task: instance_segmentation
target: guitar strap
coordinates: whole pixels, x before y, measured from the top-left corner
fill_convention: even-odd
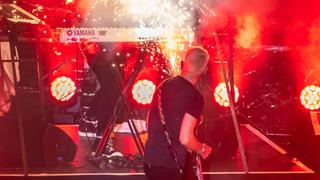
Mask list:
[[[163,111],[161,99],[162,89],[163,85],[166,81],[159,86],[158,90],[157,99],[158,107],[160,118],[161,123],[163,127],[163,131],[166,139],[168,143],[168,148],[171,155],[174,159],[176,163],[176,166],[180,173],[183,175],[183,171],[178,161],[178,156],[176,151],[173,145],[172,140],[168,131],[168,128],[165,119]],[[199,154],[197,153],[191,164],[194,164],[193,167],[195,175],[196,176],[198,180],[203,180],[202,169],[201,162],[201,158]]]
[[[164,134],[166,139],[168,143],[168,148],[171,155],[174,159],[176,163],[176,166],[180,173],[183,174],[183,172],[182,168],[179,163],[178,158],[177,152],[176,151],[173,145],[172,140],[172,139],[169,134],[168,129],[163,112],[161,98],[162,89],[163,85],[166,82],[163,82],[160,86],[158,90],[158,94],[157,98],[159,114],[160,115],[160,119],[163,129]]]

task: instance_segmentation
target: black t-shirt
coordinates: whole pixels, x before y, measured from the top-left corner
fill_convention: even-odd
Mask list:
[[[180,166],[183,167],[186,159],[187,151],[184,146],[180,143],[179,139],[179,135],[182,119],[185,113],[188,113],[200,121],[200,116],[203,107],[204,101],[202,96],[192,84],[181,76],[178,76],[165,81],[162,87],[161,100],[163,112],[170,136],[173,142],[173,145],[177,153]],[[161,167],[176,167],[176,163],[169,151],[168,147],[168,143],[165,137],[162,124],[159,115],[157,99],[158,97],[158,89],[157,89],[154,96],[151,106],[148,122],[148,139],[146,143],[145,150],[145,160],[150,164],[154,166]]]

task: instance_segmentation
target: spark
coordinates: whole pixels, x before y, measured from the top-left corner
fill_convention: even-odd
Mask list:
[[[194,41],[194,34],[192,30],[194,25],[194,21],[193,16],[195,12],[194,7],[194,0],[187,1],[183,0],[171,1],[173,0],[137,0],[96,0],[92,5],[92,10],[87,15],[94,14],[90,19],[95,23],[102,22],[108,17],[104,17],[104,13],[98,13],[97,11],[102,5],[106,7],[101,9],[107,9],[111,7],[111,11],[113,11],[113,17],[110,18],[116,23],[123,24],[128,24],[132,23],[141,28],[148,28],[161,29],[165,28],[167,31],[166,40],[160,40],[160,45],[163,53],[167,60],[169,69],[170,69],[172,75],[176,75],[180,73],[180,66],[182,59],[182,54],[184,53],[186,45]]]

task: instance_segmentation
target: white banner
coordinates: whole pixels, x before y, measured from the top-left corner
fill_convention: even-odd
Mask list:
[[[194,38],[194,34],[192,29],[177,29],[155,28],[61,28],[57,29],[60,36],[60,42],[78,42],[82,41],[97,42],[133,42],[156,41],[166,41],[173,38],[177,41],[188,42],[192,42]]]

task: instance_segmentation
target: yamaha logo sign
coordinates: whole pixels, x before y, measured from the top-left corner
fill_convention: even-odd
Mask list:
[[[95,36],[95,31],[92,29],[75,29],[73,30],[67,30],[66,33],[68,36]]]
[[[73,32],[72,34],[72,30],[67,30],[66,34],[69,36],[72,36]]]

